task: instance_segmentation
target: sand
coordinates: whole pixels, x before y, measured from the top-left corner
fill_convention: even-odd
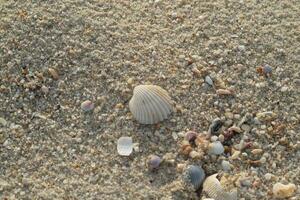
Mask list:
[[[135,1],[72,0],[52,1],[9,1],[0,0],[0,199],[204,199],[206,194],[189,190],[182,183],[182,173],[179,167],[193,164],[202,166],[206,174],[222,173],[228,183],[238,189],[239,199],[276,199],[271,189],[276,182],[295,184],[297,188],[289,199],[300,199],[300,142],[300,89],[300,19],[300,1],[249,0],[233,1],[229,0]],[[175,103],[176,110],[167,120],[155,125],[141,125],[133,119],[128,106],[134,87],[141,84],[156,84],[167,90]],[[196,160],[183,155],[180,151],[185,131],[192,130],[201,133],[207,132],[212,120],[218,117],[224,122],[221,133],[233,125],[239,125],[242,131],[224,144],[228,150],[222,156],[204,155]],[[135,145],[135,150],[128,158],[117,154],[117,139],[122,136],[131,136]],[[151,153],[165,159],[155,172],[148,170],[146,163]],[[92,112],[83,112],[80,106],[86,99],[96,103]],[[260,74],[256,67],[271,65],[272,74]],[[225,89],[235,92],[231,95],[217,95],[217,89]],[[272,112],[272,118],[259,120],[259,113]],[[233,166],[225,173],[221,164],[225,160]],[[213,82],[213,87],[204,81],[208,75]],[[250,145],[241,147],[243,142]],[[239,124],[246,115],[246,120]]]

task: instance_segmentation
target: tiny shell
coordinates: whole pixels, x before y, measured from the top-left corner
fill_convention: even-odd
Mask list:
[[[231,192],[226,192],[223,188],[220,182],[217,178],[217,173],[206,178],[203,184],[203,191],[211,198],[212,198],[216,200],[237,200],[237,192],[236,190]]]
[[[81,103],[81,109],[86,112],[90,111],[94,109],[94,103],[93,103],[89,100],[87,100]]]
[[[162,161],[162,160],[159,156],[155,155],[150,155],[147,162],[148,168],[151,170],[157,169]]]
[[[154,124],[167,119],[169,115],[173,112],[173,108],[171,99],[167,92],[159,86],[151,85],[139,85],[134,88],[133,95],[129,103],[129,108],[134,117],[139,123],[144,124]]]
[[[121,137],[118,139],[117,146],[117,150],[119,155],[124,156],[128,156],[132,153],[133,149],[133,145],[132,138],[130,137]]]
[[[213,155],[219,155],[223,153],[224,153],[224,148],[221,142],[219,141],[215,141],[217,142],[213,142],[209,144],[208,149],[208,154]]]
[[[193,165],[189,165],[186,169],[183,174],[183,181],[188,184],[192,184],[195,190],[199,189],[203,182],[205,178],[205,173],[202,167],[197,166]]]

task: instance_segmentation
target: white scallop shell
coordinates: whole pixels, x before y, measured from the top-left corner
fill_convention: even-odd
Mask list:
[[[224,190],[220,182],[217,178],[217,173],[206,178],[203,184],[203,190],[209,197],[214,199],[217,200],[237,200],[237,191],[228,192]]]
[[[133,95],[129,103],[129,108],[134,117],[139,123],[144,124],[154,124],[168,118],[169,115],[173,110],[172,102],[170,97],[166,91],[160,87],[155,85],[139,85],[134,88]]]

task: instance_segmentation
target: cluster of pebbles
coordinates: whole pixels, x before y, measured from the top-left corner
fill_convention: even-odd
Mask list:
[[[234,187],[250,186],[251,182],[243,177],[243,174],[232,174],[233,168],[237,168],[238,162],[244,162],[252,166],[258,167],[266,162],[261,145],[251,140],[250,134],[254,127],[267,121],[272,124],[278,116],[271,111],[258,113],[254,116],[247,112],[243,117],[226,112],[224,118],[217,118],[213,120],[207,130],[200,133],[192,130],[180,135],[184,140],[180,143],[179,154],[183,155],[187,160],[191,159],[194,162],[205,163],[206,168],[214,168],[217,163],[219,170],[209,176],[207,176],[201,165],[188,165],[185,163],[177,163],[177,170],[183,173],[182,178],[183,185],[190,187],[204,198],[206,196],[218,200],[233,200],[238,199],[238,189]],[[156,85],[139,85],[134,88],[133,95],[129,103],[130,110],[137,122],[144,124],[155,124],[168,118],[174,109],[172,100],[167,91]],[[296,185],[291,183],[285,185],[281,183],[276,183],[273,187],[273,195],[277,198],[281,198],[292,197],[296,191]],[[119,155],[128,156],[131,154],[133,146],[131,137],[121,137],[118,142],[118,151]],[[150,155],[146,164],[150,171],[158,170],[163,159],[156,155]],[[205,80],[213,87],[213,83],[210,77],[206,76]],[[251,185],[259,186],[260,182],[256,181]],[[222,174],[221,179],[218,173]],[[222,93],[228,95],[232,93]],[[207,172],[212,173],[212,169]]]

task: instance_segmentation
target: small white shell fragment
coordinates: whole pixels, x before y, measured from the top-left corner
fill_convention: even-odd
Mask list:
[[[129,103],[129,108],[134,117],[139,123],[144,124],[154,124],[164,120],[168,118],[168,117],[174,109],[172,104],[172,100],[166,91],[160,87],[155,85],[139,85],[134,88],[133,95]]]
[[[208,147],[208,154],[213,155],[219,155],[223,153],[224,153],[224,148],[221,142],[220,141],[216,141],[211,143],[210,143]]]
[[[132,153],[133,149],[133,145],[132,138],[130,137],[121,137],[118,139],[117,146],[117,150],[119,155],[124,156],[128,156]]]
[[[211,86],[213,86],[213,81],[210,76],[207,75],[205,78],[205,82]]]
[[[203,190],[209,197],[214,199],[217,200],[237,200],[237,191],[235,190],[231,192],[226,192],[223,188],[220,182],[217,178],[217,173],[206,178],[203,184]]]

